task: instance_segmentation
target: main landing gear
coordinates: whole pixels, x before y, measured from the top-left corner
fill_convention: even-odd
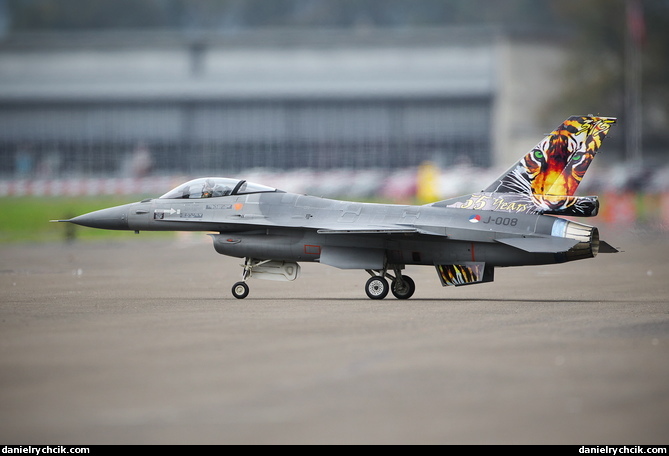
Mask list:
[[[408,299],[415,293],[415,282],[408,276],[401,274],[401,269],[396,264],[393,268],[394,275],[388,273],[386,269],[382,270],[366,270],[372,277],[366,282],[365,289],[367,296],[371,299],[379,300],[385,298],[390,290],[397,299]],[[387,278],[391,280],[391,284],[389,285]]]

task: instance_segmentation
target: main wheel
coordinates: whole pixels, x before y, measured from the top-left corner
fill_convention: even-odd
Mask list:
[[[235,298],[239,299],[243,299],[248,296],[249,292],[249,288],[247,284],[244,282],[239,282],[235,283],[232,288],[232,293]]]
[[[374,276],[369,279],[366,284],[365,289],[367,296],[371,299],[382,299],[386,297],[389,291],[389,286],[387,281],[383,277],[379,276]]]
[[[401,276],[402,282],[398,280],[393,281],[391,290],[394,296],[398,299],[408,299],[414,294],[415,290],[415,283],[409,276],[403,275]]]

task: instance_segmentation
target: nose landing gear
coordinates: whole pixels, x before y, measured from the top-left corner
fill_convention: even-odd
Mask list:
[[[246,257],[243,266],[242,281],[235,283],[232,288],[232,293],[235,298],[239,299],[243,299],[249,295],[249,287],[246,282],[251,277],[255,277],[260,279],[278,281],[293,281],[299,277],[300,269],[299,263],[279,260],[265,260]]]
[[[233,286],[231,291],[234,297],[238,299],[243,299],[248,296],[249,292],[249,286],[245,283],[251,275],[253,268],[259,265],[263,264],[263,262],[255,261],[251,258],[245,258],[245,262],[243,266],[242,264],[243,270],[242,277],[242,281],[236,282]],[[269,260],[264,261],[268,262]]]
[[[236,282],[233,286],[231,291],[234,297],[238,299],[243,299],[247,297],[249,293],[249,286],[245,283],[251,275],[254,268],[255,268],[271,261],[272,260],[256,260],[246,257],[243,266],[242,281]]]

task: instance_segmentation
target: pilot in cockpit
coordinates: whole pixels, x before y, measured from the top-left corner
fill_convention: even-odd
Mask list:
[[[211,180],[206,180],[203,189],[202,194],[202,198],[216,197],[225,196],[229,195],[231,192],[231,188],[227,186],[220,185]]]
[[[206,180],[203,186],[202,194],[201,197],[204,198],[209,198],[213,196],[214,185],[212,181],[210,180]]]

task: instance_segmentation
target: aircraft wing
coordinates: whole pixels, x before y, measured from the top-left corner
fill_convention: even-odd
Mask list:
[[[372,234],[389,235],[412,234],[417,234],[438,236],[446,238],[445,229],[442,227],[433,227],[408,225],[404,226],[400,224],[398,225],[380,226],[372,227],[374,226],[354,227],[344,229],[338,228],[328,229],[330,228],[323,228],[317,229],[317,234]]]
[[[251,216],[238,217],[223,219],[213,219],[209,220],[199,219],[198,223],[213,225],[230,229],[236,228],[247,229],[273,227],[281,226],[287,228],[296,228],[308,230],[313,229],[319,234],[369,234],[384,235],[407,234],[433,234],[417,228],[408,226],[404,227],[395,225],[381,226],[369,226],[351,227],[343,229],[338,227],[329,228],[327,226],[313,226],[297,223],[289,223],[283,224],[272,221],[266,216],[252,214]],[[192,223],[192,220],[184,219],[165,219],[164,222]],[[213,228],[214,232],[218,229]]]
[[[384,228],[372,229],[365,227],[366,228],[350,229],[318,229],[317,232],[319,234],[382,234],[386,235],[399,234],[415,234],[421,232],[417,229],[413,228]]]

